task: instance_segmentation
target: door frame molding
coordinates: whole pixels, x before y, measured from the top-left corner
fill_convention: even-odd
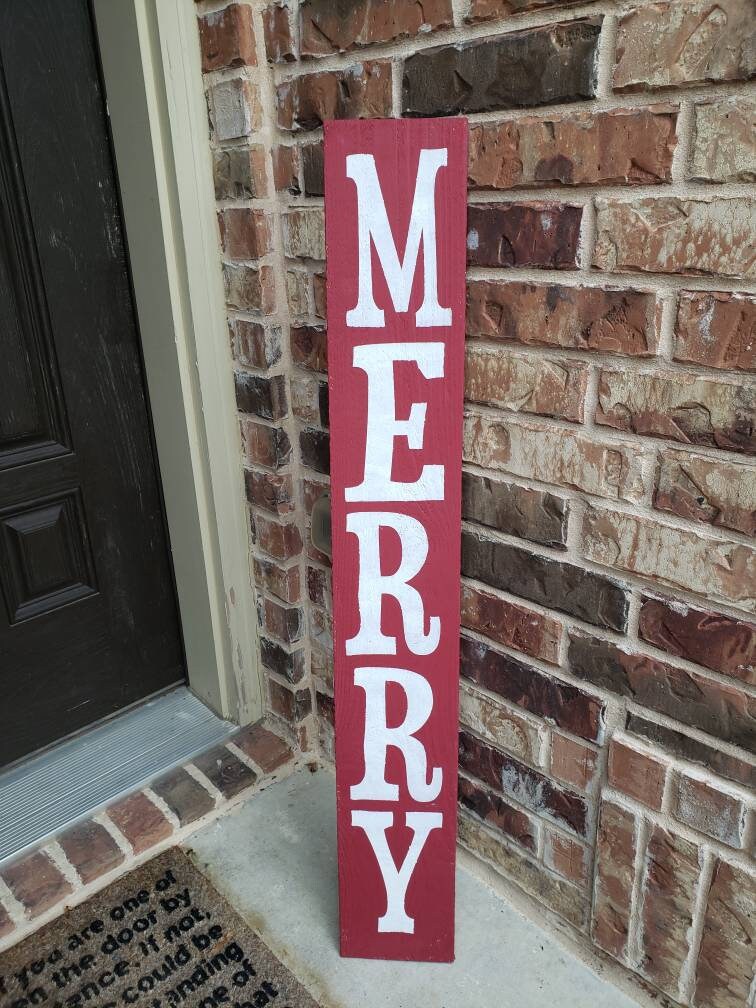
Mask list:
[[[249,530],[242,471],[241,445],[233,385],[233,369],[222,282],[207,117],[194,4],[185,0],[91,0],[97,29],[161,479],[174,568],[190,689],[220,715],[243,725],[262,716],[262,689],[254,592],[251,578]]]

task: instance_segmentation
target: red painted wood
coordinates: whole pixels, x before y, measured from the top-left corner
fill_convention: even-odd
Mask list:
[[[345,956],[428,961],[453,960],[458,697],[461,445],[464,343],[467,125],[463,118],[332,122],[325,127],[327,274],[332,498],[336,740],[341,951]],[[404,254],[422,150],[446,152],[446,165],[437,168],[434,180],[438,305],[450,310],[451,325],[418,326],[417,312],[424,300],[424,244],[420,247],[408,311],[397,311],[373,242],[372,255],[374,304],[385,313],[383,327],[349,326],[346,316],[358,303],[358,185],[347,173],[350,154],[372,154],[388,219],[401,258]],[[422,597],[425,635],[431,630],[431,616],[440,619],[440,635],[433,653],[418,654],[409,648],[402,608],[396,599],[385,594],[379,607],[381,632],[396,639],[396,653],[346,653],[359,628],[359,537],[346,526],[371,511],[418,520],[427,535],[428,553],[421,569],[408,582]],[[369,374],[353,364],[355,347],[398,343],[430,353],[425,344],[442,344],[443,376],[426,378],[411,359],[394,362],[395,418],[406,421],[413,403],[428,403],[420,447],[411,447],[406,436],[391,436],[390,424],[380,425],[393,448],[392,481],[415,482],[425,466],[443,466],[443,500],[394,500],[391,492],[365,501],[346,500],[345,488],[360,486],[365,472]],[[355,683],[355,669],[403,669],[430,684],[433,710],[415,735],[427,760],[426,784],[432,783],[432,768],[441,768],[441,791],[429,800],[411,793],[407,775],[418,771],[418,759],[406,760],[400,748],[387,748],[385,781],[398,786],[398,797],[380,800],[352,797],[351,788],[364,780],[367,689]],[[439,813],[443,824],[429,832],[406,889],[405,913],[413,922],[412,931],[379,930],[378,920],[387,912],[387,890],[366,830],[352,823],[353,813],[391,813],[391,824],[385,834],[395,867],[401,866],[414,835],[405,815]],[[379,536],[381,574],[394,574],[403,558],[402,539],[392,528],[382,527]],[[404,686],[391,682],[385,687],[387,727],[402,726],[409,709]],[[377,737],[368,729],[368,744]],[[381,453],[370,451],[372,463]]]

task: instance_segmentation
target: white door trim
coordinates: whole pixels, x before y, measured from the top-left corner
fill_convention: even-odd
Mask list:
[[[106,91],[178,595],[190,688],[220,715],[243,724],[262,716],[262,700],[254,596],[249,563],[249,530],[242,472],[241,444],[233,389],[233,372],[221,275],[207,121],[194,3],[181,0],[93,0]]]

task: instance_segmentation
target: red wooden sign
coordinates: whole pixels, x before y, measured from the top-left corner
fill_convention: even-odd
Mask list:
[[[435,961],[453,960],[457,755],[461,440],[463,383],[467,123],[460,118],[326,123],[325,156],[332,507],[337,791],[341,951],[344,956]]]

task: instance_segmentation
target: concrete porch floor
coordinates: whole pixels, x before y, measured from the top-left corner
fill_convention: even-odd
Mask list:
[[[325,1008],[531,1008],[561,1005],[576,1008],[636,1008],[639,1003],[596,974],[552,936],[527,919],[478,878],[460,866],[457,871],[457,958],[453,965],[397,963],[339,958],[337,943],[338,932],[335,843],[335,785],[332,774],[324,769],[314,775],[302,770],[189,837],[184,845],[199,867]]]

